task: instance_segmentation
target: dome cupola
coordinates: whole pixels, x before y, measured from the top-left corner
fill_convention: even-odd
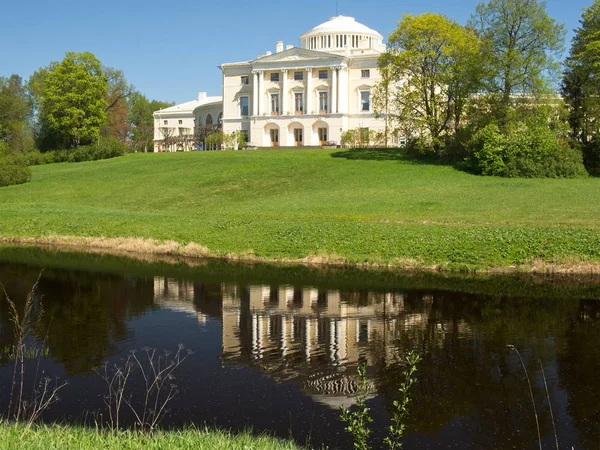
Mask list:
[[[312,50],[335,53],[352,53],[383,52],[387,49],[383,41],[383,36],[376,31],[358,22],[352,17],[339,15],[331,18],[326,22],[319,25],[303,34],[300,38],[301,47]]]

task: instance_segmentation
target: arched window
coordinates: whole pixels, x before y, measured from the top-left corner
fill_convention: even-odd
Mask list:
[[[208,114],[206,118],[206,125],[212,125],[213,123],[213,119],[211,115],[212,114]]]

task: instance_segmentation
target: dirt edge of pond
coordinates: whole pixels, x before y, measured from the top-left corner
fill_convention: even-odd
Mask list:
[[[574,259],[572,263],[556,263],[540,260],[536,260],[529,264],[492,267],[479,267],[455,264],[426,265],[414,260],[397,258],[393,263],[353,263],[335,255],[315,255],[302,258],[270,258],[257,256],[250,252],[235,254],[231,253],[221,254],[210,251],[207,247],[194,243],[183,244],[173,241],[163,241],[141,238],[119,238],[64,236],[20,237],[0,236],[0,244],[6,244],[22,246],[31,246],[84,253],[107,254],[117,256],[123,256],[149,262],[185,263],[191,266],[202,265],[203,261],[216,259],[230,262],[299,265],[318,267],[352,267],[364,269],[384,269],[393,271],[436,272],[488,274],[548,274],[571,275],[600,275],[600,261],[578,261]]]

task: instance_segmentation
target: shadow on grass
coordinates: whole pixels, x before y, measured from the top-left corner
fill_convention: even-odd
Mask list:
[[[330,154],[334,158],[342,158],[350,160],[390,161],[401,161],[409,164],[422,165],[446,165],[437,159],[425,157],[416,157],[408,154],[404,148],[364,148],[362,149],[346,149]]]

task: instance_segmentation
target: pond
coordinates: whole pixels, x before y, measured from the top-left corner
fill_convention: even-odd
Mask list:
[[[177,393],[160,425],[167,428],[195,424],[240,430],[248,427],[315,447],[352,448],[340,418],[339,405],[351,406],[355,400],[358,364],[366,362],[369,391],[367,401],[373,419],[372,448],[381,448],[404,368],[403,359],[410,349],[421,354],[403,448],[538,448],[538,435],[530,391],[517,353],[506,347],[513,344],[520,352],[531,381],[544,448],[556,447],[548,399],[551,403],[560,448],[597,449],[600,442],[600,279],[517,276],[485,277],[430,274],[403,274],[353,269],[326,269],[229,264],[215,261],[142,261],[113,256],[67,253],[29,248],[0,247],[0,281],[21,312],[27,295],[43,268],[32,311],[36,319],[32,339],[47,349],[33,363],[50,376],[70,383],[60,391],[60,401],[43,413],[43,420],[77,423],[107,420],[104,399],[108,388],[101,376],[103,365],[121,365],[133,349],[144,356],[144,349],[176,350],[180,343],[193,352],[174,372]],[[13,365],[6,351],[0,354],[0,411],[7,410]],[[6,301],[0,295],[0,352],[15,343]],[[139,371],[132,374],[133,385],[139,387],[142,381]],[[132,426],[132,415],[123,415],[124,426]]]

